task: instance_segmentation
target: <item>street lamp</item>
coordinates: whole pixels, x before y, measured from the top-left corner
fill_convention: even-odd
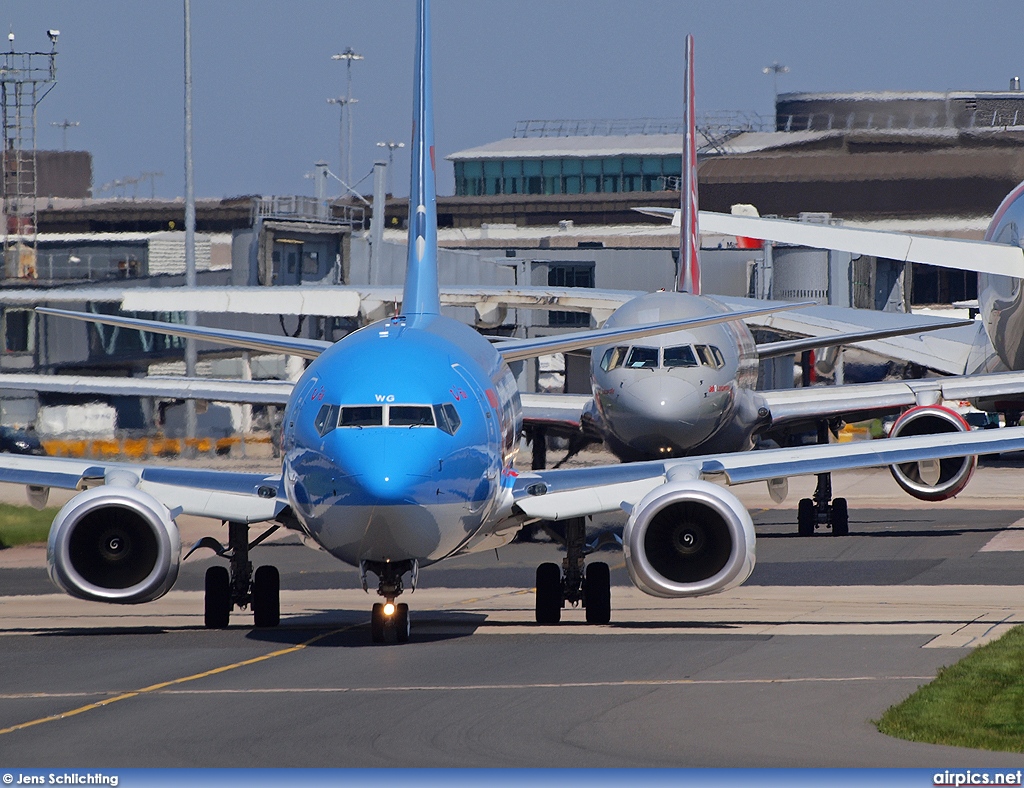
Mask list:
[[[777,82],[778,75],[781,73],[788,73],[790,70],[788,66],[780,65],[778,61],[774,61],[771,65],[763,68],[763,74],[773,74],[773,89],[774,97],[773,110],[777,110],[778,91]]]
[[[346,113],[344,107],[357,102],[352,96],[351,85],[351,70],[352,62],[365,59],[362,55],[355,52],[351,47],[347,47],[343,52],[333,55],[331,59],[337,61],[346,61],[347,84],[344,102],[333,101],[329,100],[330,103],[342,103],[342,114]],[[345,162],[347,166],[343,176],[343,180],[351,179],[351,151],[353,134],[352,129],[352,115],[350,106],[348,113],[348,150]]]
[[[388,191],[393,194],[392,177],[393,153],[394,149],[400,149],[405,147],[404,142],[386,141],[380,141],[376,143],[377,147],[388,148],[388,180],[389,184]]]

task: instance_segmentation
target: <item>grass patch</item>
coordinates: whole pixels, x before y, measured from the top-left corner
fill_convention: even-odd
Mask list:
[[[0,504],[0,549],[20,545],[36,543],[46,543],[50,526],[58,511],[56,508],[47,508],[41,511],[25,506],[18,506],[7,504]]]
[[[903,702],[888,709],[876,725],[881,733],[908,740],[999,751],[1024,752],[1024,626],[1017,626],[997,640],[979,648],[958,663],[941,670],[934,681],[922,687]]]

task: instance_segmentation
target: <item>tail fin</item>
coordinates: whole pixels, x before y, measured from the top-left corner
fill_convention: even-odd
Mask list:
[[[411,178],[408,229],[408,247],[407,268],[403,299],[403,315],[440,314],[437,257],[437,228],[433,115],[429,13],[429,0],[418,0],[414,111],[411,150]]]
[[[698,202],[695,118],[694,109],[694,40],[692,35],[687,35],[685,42],[685,58],[686,62],[684,78],[685,104],[685,134],[682,158],[682,176],[680,204],[680,264],[676,287],[678,291],[700,295],[701,283],[699,255]]]

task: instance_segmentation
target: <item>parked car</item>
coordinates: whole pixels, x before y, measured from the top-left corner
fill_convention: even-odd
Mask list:
[[[38,438],[35,434],[29,432],[8,427],[0,426],[0,452],[30,455],[46,455],[46,452]]]

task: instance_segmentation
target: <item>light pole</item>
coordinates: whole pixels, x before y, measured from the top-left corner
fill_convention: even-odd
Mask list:
[[[788,66],[780,65],[778,61],[774,61],[771,65],[763,68],[763,74],[773,74],[773,110],[777,111],[778,90],[777,81],[779,73],[788,73],[790,70]]]
[[[392,166],[393,164],[393,151],[396,149],[400,149],[405,147],[404,143],[392,141],[380,141],[375,144],[379,147],[388,148],[388,191],[393,194]]]
[[[345,101],[341,106],[344,115],[344,105],[350,105],[358,102],[352,98],[351,85],[351,70],[352,62],[365,59],[362,55],[357,53],[349,46],[343,52],[333,55],[331,59],[337,61],[346,61],[346,88]],[[346,161],[346,170],[343,174],[343,180],[348,181],[351,177],[352,120],[352,112],[350,106],[348,113],[348,147]]]
[[[358,100],[342,96],[335,98],[328,98],[326,103],[338,105],[340,109],[339,134],[339,151],[340,159],[339,161],[340,179],[345,186],[348,187],[348,173],[345,168],[346,162],[345,128],[346,106],[351,104],[358,103]],[[349,127],[348,146],[349,152],[348,159],[350,168],[351,154],[351,115],[349,112]]]
[[[81,124],[77,121],[71,121],[66,119],[60,122],[51,122],[50,125],[54,127],[58,127],[62,129],[63,135],[63,150],[67,151],[67,129],[73,127],[77,127]]]

